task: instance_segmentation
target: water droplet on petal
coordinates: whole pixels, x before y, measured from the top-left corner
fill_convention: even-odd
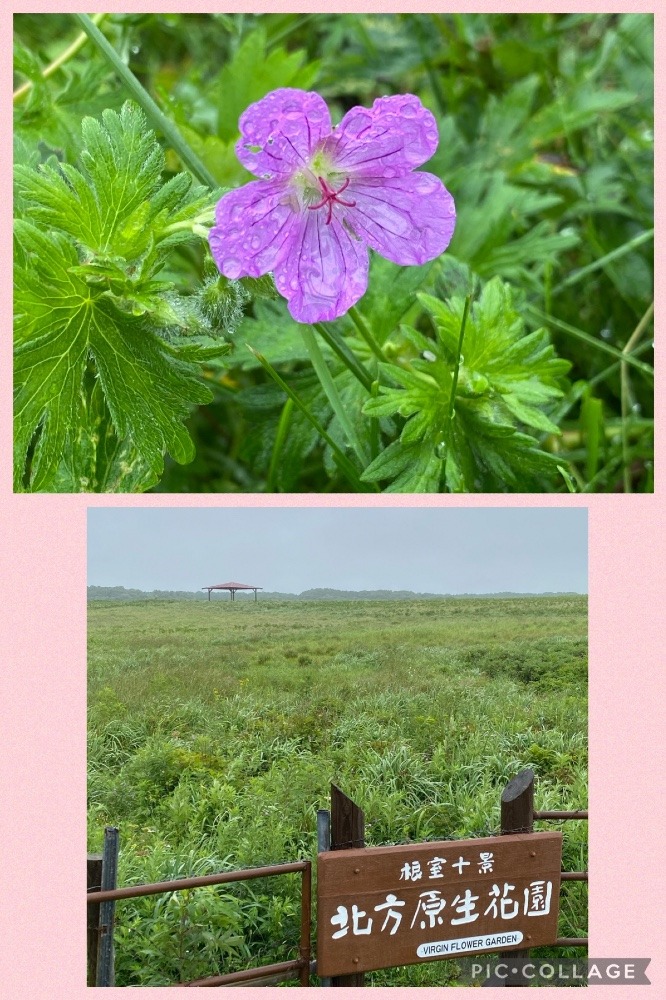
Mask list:
[[[242,270],[242,265],[240,261],[233,257],[225,257],[222,262],[222,269],[228,277],[233,278],[238,277]]]
[[[446,458],[447,451],[447,447],[446,442],[442,441],[436,445],[435,450],[435,454],[438,459],[443,460]]]

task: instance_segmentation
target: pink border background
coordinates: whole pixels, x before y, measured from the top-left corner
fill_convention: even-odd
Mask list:
[[[88,506],[360,506],[360,498],[354,495],[236,496],[224,495],[82,496],[12,495],[10,462],[4,461],[0,473],[0,508],[3,537],[0,589],[4,658],[2,711],[2,840],[0,850],[0,943],[4,972],[0,980],[7,996],[75,1000],[86,996],[83,862],[86,851],[85,805],[86,513]],[[596,957],[650,957],[651,996],[666,986],[664,932],[664,744],[663,605],[666,600],[664,506],[658,475],[656,496],[363,496],[363,506],[589,506],[591,821],[590,954]],[[509,4],[477,3],[387,3],[365,3],[365,12],[438,11],[655,11],[655,4],[596,2]],[[99,4],[14,4],[13,11],[197,11],[212,9],[187,3]],[[11,454],[11,341],[8,320],[2,342],[3,363],[0,375],[0,455]],[[666,96],[662,68],[666,14],[655,13],[657,45],[657,150],[661,150],[662,119]],[[8,211],[0,219],[6,265],[0,274],[3,314],[9,316],[11,300],[10,223]],[[322,4],[229,4],[223,10],[258,12],[322,11]],[[0,60],[7,86],[11,86],[10,13],[0,13]],[[10,107],[2,119],[5,167],[0,176],[3,204],[10,203]],[[596,987],[616,998],[638,998],[649,987]],[[270,988],[240,988],[240,995],[266,997],[275,991]],[[658,391],[658,428],[663,427],[665,396]],[[332,4],[334,11],[359,11],[357,2]],[[430,997],[446,989],[399,990]],[[395,996],[396,989],[372,989],[371,996]],[[659,433],[657,473],[664,457]],[[658,220],[663,212],[663,197],[657,197]],[[541,996],[562,995],[553,988],[546,988]]]

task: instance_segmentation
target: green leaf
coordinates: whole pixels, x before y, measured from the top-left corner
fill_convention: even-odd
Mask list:
[[[393,480],[385,492],[412,492],[421,493],[438,492],[443,461],[430,442],[425,441],[406,445],[401,442],[393,442],[367,467],[361,478],[369,482],[387,479]]]
[[[228,365],[248,371],[261,367],[256,358],[248,349],[248,345],[263,355],[274,365],[280,365],[309,360],[309,355],[304,345],[300,330],[300,324],[291,318],[282,302],[261,299],[254,302],[253,315],[247,315],[233,337],[234,343],[232,352],[227,360]],[[323,341],[319,344],[325,356],[330,357],[331,351]]]
[[[54,492],[142,492],[157,484],[159,478],[142,458],[128,439],[120,442],[114,429],[99,380],[95,380],[90,391],[81,392],[81,424],[71,435],[72,446],[67,452],[57,469],[52,488]]]
[[[465,368],[483,375],[500,393],[514,392],[524,403],[544,402],[561,396],[560,379],[570,368],[569,363],[556,357],[545,330],[539,330],[525,336],[523,319],[513,306],[511,287],[496,278],[486,284],[478,301],[473,304],[466,331],[463,349]],[[444,302],[431,296],[420,294],[418,298],[434,320],[442,346],[451,362],[455,357],[464,305],[464,299],[453,297]]]
[[[30,218],[67,234],[91,254],[116,255],[127,261],[136,260],[173,234],[165,230],[186,217],[192,217],[206,204],[214,204],[213,196],[205,188],[193,186],[189,175],[179,173],[163,186],[160,181],[164,163],[164,155],[142,113],[133,103],[127,101],[119,114],[111,110],[103,112],[103,124],[92,118],[84,118],[81,127],[85,145],[80,156],[81,168],[52,160],[37,170],[18,166],[15,172],[17,190],[30,209]]]
[[[257,101],[271,91],[283,87],[296,87],[307,90],[313,85],[319,70],[319,63],[306,63],[306,52],[300,49],[290,53],[280,47],[267,52],[266,34],[263,28],[258,28],[246,37],[231,61],[225,65],[219,75],[218,134],[220,139],[228,141],[237,138],[239,118],[250,104]]]
[[[561,137],[567,137],[572,133],[597,123],[600,117],[625,108],[636,102],[636,96],[633,92],[608,89],[604,90],[586,83],[581,83],[565,95],[538,111],[532,118],[526,129],[526,138],[536,147],[542,147]]]
[[[428,341],[417,331],[401,327],[402,339],[420,351],[420,356],[409,358],[403,347],[400,364],[378,366],[383,380],[377,396],[365,402],[364,413],[377,417],[399,415],[407,419],[400,437],[364,472],[364,478],[393,479],[389,490],[409,489],[435,489],[438,468],[449,491],[466,491],[544,488],[544,481],[556,474],[556,460],[522,429],[531,428],[545,434],[559,434],[559,428],[544,409],[563,396],[560,381],[570,365],[557,358],[543,329],[526,335],[522,318],[513,306],[510,287],[496,278],[486,284],[468,316],[461,356],[457,355],[466,300],[456,296],[444,300],[419,292],[418,299],[437,329],[438,342]],[[455,365],[459,364],[452,419],[449,424]],[[403,452],[410,458],[402,465]]]
[[[210,202],[210,193],[193,186],[189,176],[178,175],[162,185],[163,154],[140,111],[128,102],[119,113],[105,110],[102,122],[83,120],[82,169],[66,163],[16,167],[19,209],[25,217],[16,220],[15,291],[15,488],[33,490],[140,490],[159,481],[166,451],[179,463],[191,462],[195,450],[183,423],[193,405],[213,398],[193,363],[216,359],[230,349],[220,338],[214,309],[204,301],[206,286],[195,296],[177,295],[171,282],[154,278],[176,245],[195,239],[189,221]]]
[[[110,88],[108,84],[108,67],[89,56],[84,62],[63,65],[57,74],[47,79],[42,75],[43,67],[35,54],[25,47],[15,43],[14,54],[14,71],[25,76],[34,84],[29,92],[14,105],[14,131],[25,140],[38,144],[43,149],[57,150],[59,155],[68,155],[76,149],[80,135],[80,123],[84,114],[97,114],[106,108],[120,106],[123,92],[117,87]]]
[[[403,319],[405,315],[414,304],[416,291],[426,282],[433,268],[437,269],[439,265],[432,262],[421,266],[401,267],[373,253],[367,291],[361,301],[359,307],[377,342],[382,345]],[[347,321],[348,328],[353,329],[351,321]]]
[[[190,462],[195,450],[182,422],[193,404],[208,402],[212,396],[191,367],[169,356],[162,341],[147,329],[143,320],[122,315],[104,292],[92,295],[89,287],[68,269],[78,261],[74,249],[60,233],[41,234],[31,223],[16,222],[17,237],[25,253],[32,255],[28,267],[18,269],[16,297],[18,341],[15,359],[15,488],[21,488],[28,449],[37,436],[27,484],[32,491],[53,489],[61,462],[73,453],[84,418],[83,385],[88,365],[92,362],[107,404],[118,441],[130,440],[154,477],[162,472],[164,451],[169,451],[178,463]]]

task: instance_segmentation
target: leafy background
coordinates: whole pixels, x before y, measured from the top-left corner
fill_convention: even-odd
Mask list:
[[[653,490],[652,273],[652,16],[643,14],[433,15],[116,15],[97,17],[108,41],[179,132],[203,168],[196,180],[150,114],[147,123],[111,64],[89,39],[54,70],[52,64],[75,40],[80,26],[68,15],[15,16],[16,308],[16,489],[50,491],[603,491]],[[359,318],[347,317],[316,332],[335,395],[323,391],[301,331],[267,281],[230,283],[216,275],[204,238],[219,194],[250,179],[234,155],[238,116],[247,105],[278,86],[317,88],[329,101],[336,121],[350,107],[387,93],[415,92],[438,118],[441,145],[426,168],[440,175],[457,200],[458,224],[449,252],[429,266],[403,269],[374,256],[369,291],[359,304]],[[468,296],[471,302],[461,352],[459,335]]]

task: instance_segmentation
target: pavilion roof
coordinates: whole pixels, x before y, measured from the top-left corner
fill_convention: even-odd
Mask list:
[[[214,589],[232,589],[237,590],[241,589],[254,590],[264,589],[263,588],[232,581],[230,582],[202,587],[201,589],[211,590]]]

